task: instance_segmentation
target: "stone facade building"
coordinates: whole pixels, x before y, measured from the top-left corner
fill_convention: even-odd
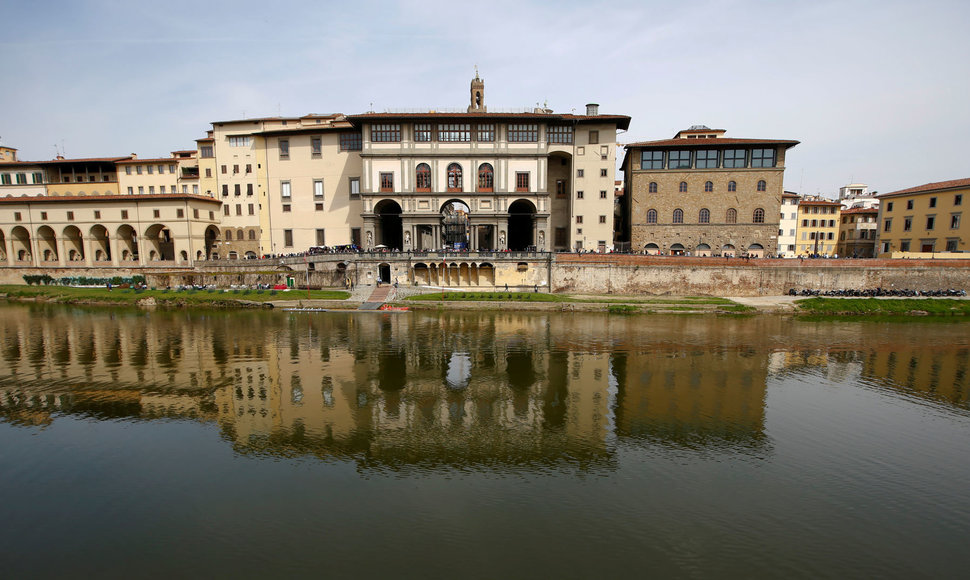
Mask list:
[[[877,235],[878,207],[854,207],[841,210],[841,219],[837,249],[838,255],[843,257],[864,258],[870,258],[875,257],[875,246]]]
[[[799,143],[791,140],[741,139],[724,137],[725,130],[696,126],[679,132],[671,139],[627,144],[623,166],[627,203],[626,216],[632,251],[653,254],[747,256],[757,257],[776,254],[786,151]]]

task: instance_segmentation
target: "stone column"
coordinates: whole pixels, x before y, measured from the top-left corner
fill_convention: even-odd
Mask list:
[[[119,242],[116,236],[112,236],[108,233],[107,240],[108,246],[111,256],[111,265],[116,267],[119,266],[120,254]]]
[[[81,241],[82,248],[83,254],[83,259],[85,266],[89,266],[89,267],[93,265],[94,254],[92,246],[92,241],[90,237],[82,236]]]
[[[66,241],[64,237],[56,237],[54,243],[56,253],[57,251],[57,256],[58,266],[63,267],[65,266],[67,257],[66,254]]]

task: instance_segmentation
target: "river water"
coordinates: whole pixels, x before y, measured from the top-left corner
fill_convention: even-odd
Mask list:
[[[640,316],[564,313],[316,313],[128,310],[34,305],[0,306],[0,547],[5,577],[107,577],[236,576],[547,578],[631,577],[965,577],[970,560],[966,542],[970,534],[970,326],[967,322],[802,321],[782,317]]]

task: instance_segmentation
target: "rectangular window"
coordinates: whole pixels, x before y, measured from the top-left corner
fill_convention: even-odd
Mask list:
[[[214,211],[209,210],[209,220],[214,220]]]
[[[311,137],[311,155],[314,157],[320,157],[322,153],[322,141],[320,137]]]
[[[160,218],[160,210],[158,209],[154,209],[153,212],[153,217],[156,218]]]
[[[600,215],[599,218],[599,223],[601,224],[605,224],[606,222],[606,216],[604,215]]]
[[[184,210],[180,208],[177,208],[177,218],[184,218]]]
[[[252,173],[252,165],[250,164],[246,164],[245,169],[245,173],[248,174]]]
[[[589,130],[588,144],[599,144],[599,134],[598,130]]]
[[[222,194],[224,197],[228,196],[229,193],[228,188],[228,184],[223,184],[222,187]]]
[[[230,209],[229,205],[224,205],[223,207],[225,216],[229,216],[230,214]]]
[[[686,150],[681,150],[679,151],[670,151],[668,154],[668,169],[689,169],[691,165],[691,152]]]
[[[227,172],[227,166],[225,165],[221,165],[221,172],[222,174],[226,174]]]
[[[527,172],[516,172],[516,191],[521,192],[529,192],[529,182],[530,174]]]
[[[362,137],[361,133],[341,133],[339,137],[339,149],[342,151],[347,151],[354,150],[358,151],[362,149]]]
[[[21,212],[14,212],[14,217],[15,221],[22,221],[22,216]]]
[[[908,210],[912,210],[914,207],[914,200],[908,200],[906,209]]]
[[[149,186],[149,194],[155,194],[155,187],[153,186]]]
[[[316,237],[316,246],[325,246],[325,229],[315,229]]]
[[[147,164],[146,169],[147,174],[151,175],[153,174],[154,166],[152,165],[148,165]]]
[[[547,140],[550,143],[565,144],[573,144],[573,127],[568,125],[552,125],[547,128]]]
[[[248,185],[247,183],[247,196],[252,196],[254,192],[254,188],[253,184],[249,183]]]
[[[194,219],[198,219],[199,217],[199,210],[196,208],[194,208],[193,211],[193,217]]]
[[[432,142],[432,127],[430,123],[414,124],[414,142]]]
[[[202,146],[200,149],[200,154],[202,158],[213,158],[213,146]]]
[[[12,181],[11,179],[11,175],[7,173],[3,173],[5,174],[0,175],[0,182],[4,185],[11,185]]]
[[[929,207],[931,208],[935,208],[936,206],[937,198],[935,197],[931,197],[929,200]]]
[[[583,222],[583,216],[581,215],[577,215],[576,218],[576,223],[578,224],[582,224]]]
[[[555,245],[558,247],[562,247],[567,245],[567,232],[566,228],[562,227],[557,227],[555,230]]]
[[[315,199],[320,200],[324,199],[324,184],[323,180],[313,180],[313,194]]]
[[[951,220],[950,229],[959,229],[960,225],[961,214],[951,214]]]
[[[481,124],[477,126],[477,131],[476,140],[479,142],[495,142],[495,128],[494,124]]]
[[[171,174],[175,174],[176,172],[176,166],[170,164],[169,167],[169,173]]]
[[[359,247],[361,243],[361,228],[357,227],[353,227],[355,228],[351,228],[351,243]]]
[[[288,181],[281,181],[281,198],[291,198],[291,183]]]
[[[282,204],[282,212],[291,212],[291,204]]]
[[[956,252],[958,248],[958,240],[954,239],[947,239],[946,244],[945,251],[950,252]]]
[[[438,140],[441,142],[470,142],[471,138],[471,124],[440,124],[438,127]]]
[[[240,196],[241,194],[241,184],[234,184],[234,195],[236,196]]]
[[[99,210],[95,210],[94,213],[94,219],[101,219],[101,211]]]
[[[134,193],[134,188],[130,186],[127,189],[128,195],[133,195]]]
[[[701,150],[696,152],[696,169],[718,168],[718,150]]]
[[[401,142],[401,128],[400,124],[376,124],[371,126],[371,142]]]
[[[746,167],[746,150],[742,149],[728,149],[723,152],[723,168],[742,168]]]
[[[291,229],[284,229],[283,233],[284,235],[284,247],[293,247],[293,234]]]
[[[238,164],[234,164],[233,167],[233,171],[232,169],[233,174],[238,174],[240,171],[240,167]]]
[[[884,224],[883,231],[886,232],[890,232],[891,230],[891,222],[892,222],[891,218],[887,218],[884,220]]]
[[[251,136],[230,136],[228,139],[230,147],[249,147],[251,142]]]
[[[289,159],[289,143],[288,139],[280,139],[278,143],[279,151],[279,159]]]
[[[565,198],[567,191],[566,180],[556,180],[556,194],[557,198]]]
[[[324,209],[324,204],[322,203],[315,203],[315,211],[323,211]]]
[[[165,173],[165,166],[163,165],[159,165],[158,168],[158,173],[161,175]]]
[[[603,167],[600,171],[600,176],[603,177],[607,177],[608,175],[608,169],[604,168]]]
[[[253,203],[249,203],[248,206],[248,215],[255,215],[255,206]]]
[[[137,175],[141,175],[143,172],[143,166],[139,165],[137,166],[136,167],[136,173]]]
[[[929,230],[933,230],[935,226],[935,216],[928,216],[926,220],[926,229]]]
[[[775,159],[776,149],[752,149],[751,167],[775,167]]]
[[[912,222],[912,217],[904,217],[903,231],[909,231],[911,230]]]
[[[67,211],[67,220],[69,221],[73,221],[74,219],[74,212],[72,211]]]
[[[121,210],[121,219],[127,220],[129,216],[128,211],[129,210]]]
[[[508,141],[517,143],[528,142],[538,142],[538,125],[532,124],[508,124]]]
[[[360,177],[350,177],[349,180],[349,192],[350,198],[360,198]]]
[[[205,171],[205,177],[207,178],[211,178],[212,176],[212,172],[211,168],[206,168]]]
[[[139,195],[143,195],[144,193],[144,186],[138,186],[138,193]]]
[[[242,214],[242,205],[240,204],[235,204],[235,215],[237,216],[241,216]]]
[[[601,190],[600,193],[600,199],[607,199],[607,191],[605,190]]]
[[[584,199],[584,191],[580,190],[576,192],[577,199]]]
[[[583,178],[584,176],[584,169],[577,169],[577,177],[579,178]]]
[[[956,194],[954,197],[954,201],[953,206],[958,206],[962,205],[962,194]]]
[[[380,191],[385,192],[394,192],[394,177],[392,172],[380,172],[379,177]]]
[[[886,205],[886,211],[892,211],[893,209],[893,202],[888,202]]]
[[[132,167],[129,165],[128,164],[125,168],[126,175],[131,175],[132,173]]]

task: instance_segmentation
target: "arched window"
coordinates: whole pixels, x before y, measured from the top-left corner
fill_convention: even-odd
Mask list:
[[[679,188],[679,192],[684,193],[688,192],[687,186],[687,182],[680,182]]]
[[[460,192],[462,189],[462,170],[460,165],[456,163],[453,163],[448,166],[448,191],[455,192]]]
[[[493,191],[494,175],[493,168],[489,163],[484,163],[479,167],[478,176],[478,191],[488,192]]]
[[[430,191],[431,187],[431,170],[429,164],[421,163],[416,168],[416,181],[415,186],[417,191]]]
[[[250,229],[248,233],[249,240],[255,240],[256,238],[256,230],[254,229]]]
[[[713,192],[714,188],[713,184],[710,180],[705,183],[704,190],[706,192]]]
[[[757,191],[761,192],[766,191],[766,181],[764,180],[759,180],[758,184],[757,185]]]
[[[673,218],[672,223],[679,224],[683,224],[683,210],[678,208],[673,211]]]
[[[729,181],[728,186],[728,192],[736,192],[737,186],[736,182],[734,181]]]
[[[710,223],[710,211],[706,208],[702,208],[699,212],[698,223],[705,224]]]
[[[646,215],[646,224],[656,224],[658,215],[657,211],[654,209],[649,209]]]
[[[765,219],[765,210],[761,208],[756,208],[753,213],[753,223],[764,223]]]
[[[733,208],[729,208],[726,212],[725,222],[729,224],[737,224],[737,211]]]
[[[225,235],[225,241],[232,241],[232,231],[230,230],[226,230]]]
[[[656,182],[651,182],[649,185],[649,193],[657,193],[658,189],[658,186]]]

